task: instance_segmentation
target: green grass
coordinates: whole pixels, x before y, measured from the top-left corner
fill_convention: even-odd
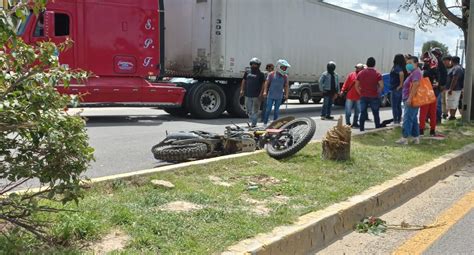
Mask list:
[[[308,145],[303,151],[288,160],[278,161],[272,159],[264,153],[251,156],[189,167],[178,171],[158,174],[148,177],[143,177],[98,184],[90,190],[78,206],[71,204],[65,208],[79,211],[75,213],[63,213],[48,217],[54,221],[51,232],[58,242],[70,248],[55,247],[45,251],[45,253],[74,254],[81,252],[80,244],[89,243],[99,239],[113,229],[120,228],[131,236],[131,241],[121,254],[207,254],[219,252],[241,240],[272,230],[276,226],[293,223],[300,215],[321,209],[354,195],[452,151],[474,142],[474,126],[455,126],[451,124],[442,131],[450,137],[443,141],[423,140],[421,145],[398,146],[393,143],[400,137],[401,129],[354,137],[352,147],[352,160],[345,162],[333,162],[321,160],[321,147],[320,143]],[[28,234],[11,233],[9,241],[0,236],[0,253],[6,249],[14,250],[23,253],[37,253],[38,245]],[[204,206],[204,209],[185,213],[166,212],[160,209],[166,204],[174,201],[185,201]],[[168,191],[156,189],[148,182],[152,179],[163,179],[175,184],[176,188]],[[265,206],[271,210],[268,215],[259,215],[252,211],[255,206],[244,197],[266,202]],[[248,190],[248,182],[256,182],[266,176],[270,176],[282,181],[276,184],[262,184],[255,190]],[[217,186],[208,179],[210,175],[217,176],[234,185],[230,187]],[[279,203],[272,198],[283,195],[289,199],[285,203]]]

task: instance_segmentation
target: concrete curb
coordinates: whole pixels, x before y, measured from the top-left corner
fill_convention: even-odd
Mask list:
[[[474,158],[474,143],[461,149],[446,155],[422,166],[414,168],[408,172],[382,184],[369,189],[361,194],[350,198],[346,201],[333,205],[323,210],[311,213],[300,217],[296,223],[290,226],[277,227],[271,233],[261,234],[251,239],[245,240],[229,248],[223,254],[228,255],[235,254],[270,255],[307,254],[312,251],[318,251],[340,238],[352,230],[354,225],[366,216],[373,216],[380,215],[405,202],[459,170],[463,166]]]

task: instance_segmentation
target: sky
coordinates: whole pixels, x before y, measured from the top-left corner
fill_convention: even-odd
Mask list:
[[[416,25],[416,14],[410,13],[406,11],[396,12],[404,1],[405,0],[324,0],[324,2],[333,4],[359,12],[380,18],[386,20],[407,26],[412,27],[416,29],[415,36],[415,49],[414,51],[416,55],[421,52],[421,48],[424,42],[431,40],[436,40],[445,44],[449,47],[449,54],[455,55],[456,51],[456,47],[458,39],[462,39],[463,36],[462,32],[458,27],[451,23],[446,26],[436,27],[430,27],[429,31],[425,32],[419,29]],[[459,51],[458,55],[462,54]]]

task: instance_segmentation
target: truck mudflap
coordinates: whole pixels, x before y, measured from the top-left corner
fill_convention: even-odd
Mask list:
[[[101,77],[100,79],[92,78],[81,84],[72,84],[68,87],[60,86],[55,87],[60,94],[78,95],[81,97],[80,102],[81,105],[96,106],[114,106],[127,105],[140,106],[179,107],[182,105],[186,91],[184,88],[176,86],[176,84],[165,82],[152,83],[140,78],[129,77],[121,77],[117,78],[113,77]]]

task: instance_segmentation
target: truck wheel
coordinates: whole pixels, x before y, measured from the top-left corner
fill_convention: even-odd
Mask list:
[[[247,115],[245,107],[245,98],[240,96],[240,87],[236,86],[230,92],[228,97],[227,112],[234,117],[245,118],[247,117]]]
[[[303,104],[308,104],[310,99],[310,94],[308,90],[303,90],[301,93],[299,100],[300,103]]]
[[[188,115],[189,111],[187,109],[183,108],[168,108],[163,110],[165,111],[165,112],[175,117],[186,117]]]
[[[320,97],[313,97],[312,99],[313,103],[317,104],[320,103],[322,98]]]
[[[226,105],[226,100],[224,91],[218,85],[211,83],[202,83],[193,88],[190,92],[188,96],[188,103],[187,105],[193,117],[203,119],[210,119],[217,118],[224,112]]]

